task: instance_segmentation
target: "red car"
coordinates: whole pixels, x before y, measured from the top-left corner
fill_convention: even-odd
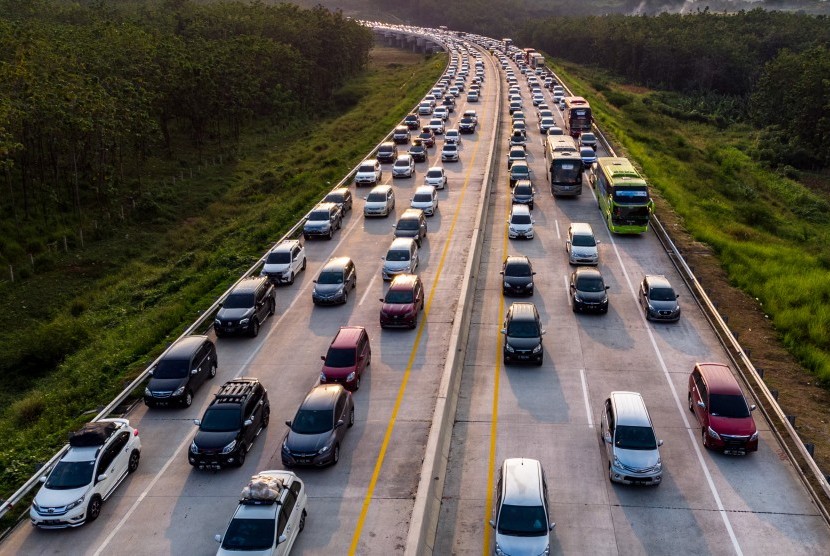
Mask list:
[[[366,369],[371,363],[371,349],[368,334],[363,326],[343,326],[338,332],[331,344],[326,355],[320,357],[324,361],[319,381],[323,384],[332,383],[341,384],[350,391],[354,391],[359,388],[362,376]]]
[[[424,292],[421,280],[417,275],[409,274],[399,274],[393,279],[385,297],[380,299],[383,304],[380,310],[380,328],[404,327],[413,329],[417,327],[418,319],[418,313],[424,308]]]
[[[690,411],[694,413],[700,426],[703,444],[706,448],[722,451],[730,455],[741,455],[758,450],[758,432],[751,413],[757,406],[748,404],[736,379],[727,365],[716,363],[697,363],[689,378],[688,402]]]

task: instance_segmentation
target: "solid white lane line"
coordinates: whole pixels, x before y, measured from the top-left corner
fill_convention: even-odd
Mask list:
[[[561,236],[558,220],[554,220],[555,224],[556,233],[557,235],[557,239],[561,240]]]
[[[592,419],[586,378],[584,369],[580,369],[580,376],[582,385],[584,401],[586,410],[587,419],[589,428],[593,429],[594,425]]]

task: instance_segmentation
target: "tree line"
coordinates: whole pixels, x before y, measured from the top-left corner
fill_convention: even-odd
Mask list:
[[[79,219],[85,210],[95,211],[142,196],[143,167],[150,156],[176,157],[183,151],[200,151],[207,146],[238,141],[241,131],[256,121],[282,126],[326,106],[336,88],[365,68],[373,39],[370,31],[338,13],[321,8],[303,9],[288,4],[270,5],[230,1],[202,4],[189,0],[146,0],[120,3],[0,0],[0,180],[5,181],[0,210],[5,222],[39,221],[47,225],[64,213]]]

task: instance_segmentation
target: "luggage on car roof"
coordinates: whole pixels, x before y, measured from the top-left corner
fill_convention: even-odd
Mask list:
[[[70,433],[69,440],[70,447],[90,447],[103,445],[106,441],[119,426],[113,422],[91,422],[83,426],[80,430]]]

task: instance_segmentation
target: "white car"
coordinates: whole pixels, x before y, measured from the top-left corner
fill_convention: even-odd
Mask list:
[[[540,103],[544,102],[544,97],[540,92],[539,94],[535,94],[532,99],[532,101],[534,106],[538,106]]]
[[[526,239],[533,239],[534,235],[533,225],[534,221],[530,213],[529,206],[522,204],[513,204],[508,221],[508,238],[511,239],[521,238]]]
[[[450,144],[454,144],[459,145],[461,142],[461,137],[460,133],[458,129],[453,128],[445,131],[444,137],[445,143]]]
[[[304,246],[300,240],[285,240],[272,249],[267,256],[261,274],[268,277],[274,284],[286,283],[290,285],[294,283],[295,276],[301,271],[305,270],[307,264]]]
[[[453,162],[457,162],[459,159],[459,151],[457,143],[444,143],[441,154],[441,161],[444,162],[450,161]]]
[[[392,168],[392,177],[395,178],[403,177],[407,178],[412,177],[415,171],[415,163],[413,157],[408,154],[400,154],[396,160]]]
[[[438,208],[438,195],[435,187],[431,185],[424,185],[417,188],[414,195],[411,200],[411,208],[421,209],[426,216],[433,216]]]
[[[472,90],[467,93],[467,101],[470,102],[477,102],[479,99],[479,95],[477,91]]]
[[[427,171],[425,177],[425,185],[431,185],[438,189],[444,189],[447,184],[447,178],[445,173],[443,167],[430,167]]]
[[[429,121],[429,123],[426,127],[430,128],[434,134],[438,135],[442,135],[444,132],[444,124],[442,118],[434,118]]]
[[[380,216],[387,217],[395,207],[395,200],[394,191],[390,185],[376,185],[364,199],[366,201],[364,205],[364,217],[373,216]]]
[[[360,164],[355,175],[355,182],[356,186],[367,185],[377,185],[382,179],[382,170],[379,162],[375,159],[367,159]]]
[[[448,120],[449,114],[449,109],[445,106],[442,105],[435,108],[433,112],[433,118],[440,118],[444,121]]]
[[[466,110],[462,115],[462,117],[467,117],[472,118],[475,122],[478,125],[477,114],[476,110],[472,109],[469,110]]]
[[[70,436],[70,448],[41,481],[43,485],[33,500],[30,512],[30,518],[33,525],[40,528],[51,529],[74,527],[93,521],[99,516],[103,502],[107,500],[127,476],[139,467],[141,443],[137,430],[131,427],[127,419],[111,418],[89,423]]]
[[[253,556],[288,556],[299,534],[303,531],[308,507],[308,499],[305,485],[294,472],[279,470],[268,470],[257,473],[243,490],[239,504],[230,521],[224,535],[217,535],[213,538],[221,544],[216,556],[231,556],[236,555]]]
[[[431,115],[433,110],[433,102],[426,100],[419,104],[418,111],[419,115]]]

